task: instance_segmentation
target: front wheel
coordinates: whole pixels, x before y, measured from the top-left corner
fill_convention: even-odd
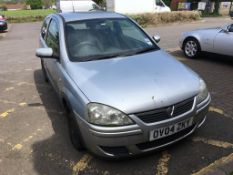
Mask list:
[[[69,126],[69,133],[71,141],[73,145],[76,150],[81,151],[85,150],[84,142],[83,141],[79,127],[76,120],[75,120],[74,116],[71,111],[68,118]]]
[[[189,58],[195,58],[199,55],[201,51],[200,46],[197,40],[192,38],[188,39],[187,39],[184,44],[183,49],[185,56]]]

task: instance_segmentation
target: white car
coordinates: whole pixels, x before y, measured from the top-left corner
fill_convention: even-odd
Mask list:
[[[167,12],[171,12],[171,9],[162,1],[164,0],[144,0],[146,1],[138,0],[106,0],[107,10],[107,11],[111,11],[119,13],[128,14],[132,14],[151,13],[158,13]]]
[[[58,11],[63,13],[66,12],[82,12],[96,10],[101,10],[101,7],[96,4],[96,3],[91,0],[58,0],[56,4],[57,8]]]
[[[195,58],[202,52],[207,52],[225,55],[229,56],[233,56],[233,48],[232,50],[233,42],[233,24],[231,24],[223,27],[213,28],[202,29],[196,30],[189,32],[183,33],[181,38],[180,39],[180,46],[182,50],[183,50],[186,57],[191,58]]]

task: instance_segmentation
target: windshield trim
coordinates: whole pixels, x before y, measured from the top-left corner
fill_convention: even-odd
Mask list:
[[[138,24],[133,20],[132,19],[125,16],[126,17],[112,18],[96,18],[86,19],[70,21],[66,22],[64,20],[64,39],[66,47],[65,47],[68,58],[70,62],[84,62],[97,61],[107,59],[112,59],[117,58],[137,55],[149,52],[159,51],[160,49],[160,48],[154,40],[143,30],[139,24]],[[134,24],[140,32],[141,32],[150,40],[153,45],[154,48],[150,48],[150,50],[142,53],[139,51],[140,53],[135,52],[135,54],[129,55],[107,57],[107,55],[106,54],[106,58],[101,59],[85,60],[77,60],[73,59],[68,48],[67,39],[66,25],[70,23],[80,22],[87,21],[92,21],[96,19],[103,20],[126,20]]]

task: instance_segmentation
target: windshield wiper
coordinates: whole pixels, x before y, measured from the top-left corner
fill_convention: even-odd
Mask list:
[[[100,55],[97,55],[89,56],[81,58],[83,62],[87,61],[91,61],[98,60],[107,59],[121,57],[131,56],[134,55],[144,53],[151,51],[156,50],[156,48],[149,48],[141,50],[137,51],[134,51],[126,52],[118,54]]]
[[[119,55],[114,54],[110,55],[95,55],[81,58],[83,62],[88,61],[100,60],[104,59],[115,58],[121,56]]]
[[[148,52],[153,51],[155,51],[157,49],[153,47],[154,48],[149,48],[145,49],[135,52],[135,54],[139,54]]]

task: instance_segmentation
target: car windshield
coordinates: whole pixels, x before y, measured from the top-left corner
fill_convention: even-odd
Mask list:
[[[87,20],[71,22],[67,23],[65,28],[67,49],[69,53],[70,60],[80,62],[84,61],[88,61],[118,57],[123,57],[152,51],[159,50],[159,47],[138,27],[130,19],[101,19]]]

